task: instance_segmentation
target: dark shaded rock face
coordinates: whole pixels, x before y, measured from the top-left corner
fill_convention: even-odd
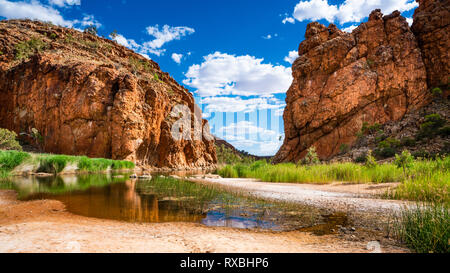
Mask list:
[[[208,131],[198,137],[178,141],[171,136],[172,125],[177,122],[177,117],[170,116],[172,109],[177,105],[185,105],[193,113],[196,106],[192,95],[184,88],[178,84],[166,73],[162,72],[157,64],[115,43],[97,36],[38,22],[16,20],[0,22],[0,104],[0,126],[21,133],[29,133],[32,127],[38,129],[43,136],[42,145],[45,152],[60,154],[79,155],[131,160],[141,165],[157,167],[184,168],[211,167],[217,162],[213,138],[208,137]],[[20,44],[31,39],[37,40],[44,46],[32,50],[28,57],[21,60],[17,60]],[[201,125],[207,125],[204,120]],[[195,130],[191,127],[191,134]]]
[[[443,0],[439,1],[433,0],[419,0],[419,6],[415,11],[413,24],[411,28],[417,38],[422,54],[423,60],[427,69],[428,81],[429,88],[441,86],[448,86],[450,83],[450,57],[449,53],[450,49],[450,0]]]
[[[338,153],[341,145],[352,145],[357,139],[357,134],[361,129],[364,122],[371,124],[378,123],[383,124],[389,121],[401,119],[408,111],[422,107],[428,103],[427,80],[426,70],[417,41],[404,18],[398,11],[384,17],[378,9],[370,14],[368,22],[362,24],[351,33],[345,33],[339,30],[333,25],[326,27],[318,23],[309,24],[306,31],[305,40],[300,44],[299,51],[300,56],[293,64],[294,81],[287,93],[287,105],[284,115],[286,137],[284,144],[275,158],[275,162],[297,161],[304,157],[308,148],[315,145],[320,158],[327,159]]]

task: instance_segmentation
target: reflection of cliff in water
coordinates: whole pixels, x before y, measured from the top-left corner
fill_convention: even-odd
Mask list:
[[[75,191],[57,195],[41,194],[36,194],[26,199],[36,199],[49,198],[63,202],[69,212],[80,215],[90,217],[118,220],[132,222],[200,222],[205,216],[192,213],[180,205],[178,201],[164,200],[158,200],[157,196],[149,194],[141,195],[135,191],[137,181],[128,181],[124,183],[111,184],[103,187],[93,187],[83,191]]]

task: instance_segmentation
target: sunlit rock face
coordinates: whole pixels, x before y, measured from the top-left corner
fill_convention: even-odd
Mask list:
[[[321,159],[327,159],[338,153],[342,144],[352,145],[357,139],[357,134],[361,129],[364,122],[371,124],[399,120],[409,111],[422,107],[430,101],[427,83],[427,71],[418,42],[404,17],[398,11],[384,17],[380,10],[375,10],[370,15],[368,22],[362,24],[350,33],[341,32],[333,23],[327,27],[316,22],[308,25],[304,39],[299,48],[299,57],[293,64],[294,81],[287,93],[287,105],[284,115],[286,140],[275,158],[275,162],[297,161],[304,157],[309,147],[315,146]]]
[[[200,168],[213,166],[216,162],[216,156],[213,138],[207,137],[207,133],[193,134],[193,127],[182,129],[192,131],[191,137],[178,140],[172,137],[172,125],[178,121],[171,113],[176,105],[185,105],[193,118],[196,106],[192,95],[159,68],[158,64],[139,55],[109,40],[74,30],[32,21],[11,20],[0,22],[0,100],[0,126],[20,133],[29,133],[32,128],[36,128],[43,135],[42,144],[43,150],[50,153],[88,156],[130,160],[144,166],[178,168]],[[17,61],[19,45],[32,39],[38,40],[42,47],[33,49],[27,58]],[[200,127],[208,127],[205,121],[200,119]]]
[[[430,88],[441,86],[448,86],[450,82],[450,52],[450,0],[437,1],[435,0],[419,0],[419,6],[416,10],[414,16],[414,21],[412,26],[412,30],[416,36],[422,52],[422,56],[427,70],[428,80],[428,84]]]

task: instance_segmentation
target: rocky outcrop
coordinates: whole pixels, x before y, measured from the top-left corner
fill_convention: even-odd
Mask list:
[[[175,105],[185,105],[191,112],[191,120],[193,125],[195,104],[193,97],[187,90],[175,82],[167,73],[163,73],[157,64],[111,41],[94,35],[39,22],[17,20],[0,21],[0,126],[24,135],[30,132],[31,128],[37,128],[43,137],[41,144],[45,152],[51,153],[89,156],[131,160],[145,166],[177,168],[195,168],[213,166],[216,162],[214,140],[206,130],[196,138],[174,139],[171,133],[172,126],[181,117],[170,114]],[[206,121],[196,120],[200,127],[208,128]],[[186,126],[179,129],[188,131],[189,136],[195,130]]]
[[[450,0],[418,0],[419,6],[416,10],[414,16],[414,21],[412,25],[412,30],[416,36],[420,46],[422,53],[423,60],[427,69],[428,81],[429,88],[443,86],[447,87],[450,83],[450,57],[449,53],[450,49]]]
[[[352,145],[357,139],[357,134],[365,123],[371,124],[399,120],[409,111],[420,108],[429,102],[429,94],[427,90],[427,74],[418,43],[405,18],[397,11],[384,17],[379,9],[370,14],[368,22],[362,24],[351,33],[342,32],[332,24],[326,27],[318,23],[308,24],[304,40],[299,47],[299,57],[293,64],[293,83],[287,93],[287,106],[284,114],[285,128],[285,142],[275,158],[274,162],[297,161],[304,157],[308,148],[314,145],[321,159],[327,159],[339,152],[341,145]]]

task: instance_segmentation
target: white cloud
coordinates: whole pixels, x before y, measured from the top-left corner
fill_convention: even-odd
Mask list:
[[[286,92],[292,81],[291,69],[280,65],[278,66],[263,63],[264,59],[258,59],[250,55],[240,56],[230,55],[224,53],[216,52],[204,57],[204,62],[200,64],[195,64],[190,67],[185,75],[188,78],[183,81],[184,84],[196,89],[196,93],[200,96],[237,95],[249,96],[254,95],[266,95]]]
[[[272,130],[268,130],[264,128],[255,126],[252,122],[246,121],[241,121],[237,123],[233,123],[228,126],[223,127],[219,129],[219,133],[223,133],[230,137],[230,138],[234,138],[234,140],[239,139],[247,134],[250,135],[255,135],[259,134],[265,137],[276,136],[277,134],[276,132]]]
[[[284,60],[285,61],[291,64],[299,57],[298,52],[297,50],[294,50],[289,52],[288,56],[285,57]]]
[[[230,112],[228,113],[240,112],[249,113],[257,110],[261,110],[272,109],[276,111],[283,108],[287,105],[283,102],[273,97],[259,97],[246,99],[239,97],[213,96],[215,97],[205,97],[200,100],[200,104],[206,105],[205,110],[206,113],[223,112]]]
[[[264,39],[269,40],[275,37],[278,37],[278,34],[276,33],[273,35],[269,34],[265,36],[261,37]]]
[[[339,5],[333,5],[328,3],[328,0],[311,0],[307,1],[300,1],[294,8],[293,16],[297,21],[314,20],[319,20],[324,19],[330,22],[334,22],[337,21],[342,24],[349,22],[360,22],[369,15],[371,11],[378,8],[382,10],[383,13],[387,14],[392,12],[395,10],[399,10],[400,12],[409,11],[417,7],[419,5],[413,0],[345,0],[345,2]]]
[[[164,25],[161,31],[157,25],[146,28],[147,33],[156,39],[139,44],[134,40],[125,38],[123,35],[119,34],[113,39],[120,44],[133,50],[146,57],[148,57],[148,54],[153,54],[159,56],[163,55],[167,50],[163,48],[164,44],[174,40],[179,40],[183,37],[191,34],[195,32],[195,30],[191,28],[187,27],[173,27],[166,25]]]
[[[241,121],[221,128],[218,130],[219,136],[223,138],[239,150],[245,150],[260,156],[272,156],[277,152],[283,142],[280,139],[280,135],[283,139],[283,135],[281,135],[275,131],[256,126],[254,123],[247,121]]]
[[[283,19],[282,22],[284,24],[288,23],[295,24],[295,19],[292,17],[287,17]]]
[[[55,5],[59,7],[64,7],[77,5],[81,5],[81,0],[49,0],[49,3],[53,5]]]
[[[82,20],[75,20],[74,19],[73,24],[81,25],[82,27],[93,26],[97,27],[98,28],[102,26],[102,24],[97,21],[93,15],[85,15]]]
[[[39,20],[45,22],[50,22],[56,25],[67,27],[83,27],[93,25],[98,28],[102,25],[95,19],[93,15],[86,15],[80,20],[67,20],[61,15],[60,11],[51,6],[43,4],[36,0],[28,1],[22,1],[14,2],[6,0],[0,0],[0,16],[10,19],[26,19]],[[59,7],[64,7],[68,5],[79,5],[81,0],[51,0],[49,3]]]
[[[410,27],[413,23],[413,18],[409,17],[407,18],[406,19],[406,20],[408,23]]]
[[[293,17],[299,21],[310,20],[316,20],[325,19],[330,22],[334,21],[334,18],[338,12],[337,6],[333,5],[328,5],[328,0],[311,0],[309,1],[301,1],[295,6],[294,10]]]
[[[51,22],[55,24],[67,27],[71,27],[74,23],[72,21],[66,20],[62,16],[59,11],[49,6],[46,6],[37,1],[26,2],[24,1],[15,2],[4,0],[0,0],[0,16],[4,17],[8,19],[30,19],[43,21],[47,22]]]
[[[195,33],[195,30],[192,28],[184,26],[172,27],[173,26],[164,25],[161,30],[158,24],[154,26],[150,26],[146,28],[147,33],[155,38],[154,40],[146,42],[142,45],[142,49],[144,52],[154,54],[158,56],[162,55],[165,51],[165,49],[162,49],[163,45],[171,41],[175,40],[179,40],[183,37]]]
[[[350,33],[356,28],[357,28],[357,25],[352,25],[350,26],[349,26],[345,28],[342,29],[342,31]]]
[[[171,57],[173,61],[177,63],[178,64],[180,64],[183,57],[183,54],[181,54],[173,53]]]

